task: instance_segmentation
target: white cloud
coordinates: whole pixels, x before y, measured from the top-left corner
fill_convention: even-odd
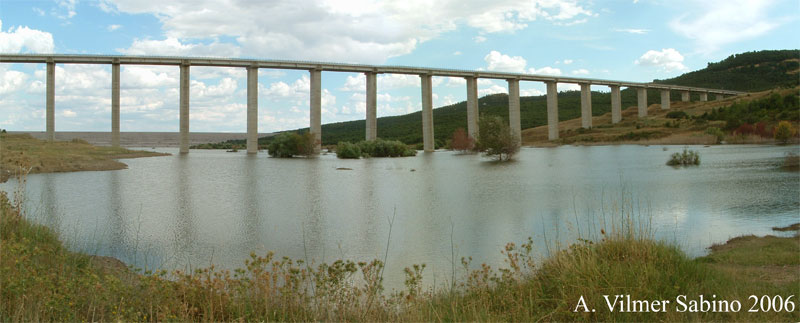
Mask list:
[[[616,28],[618,29],[613,29],[613,31],[618,32],[622,32],[634,34],[645,34],[649,32],[651,30],[647,29],[625,28]]]
[[[0,65],[0,95],[11,93],[23,87],[28,77],[28,75],[19,71],[7,70],[4,66]]]
[[[77,13],[75,8],[78,1],[79,0],[58,0],[57,2],[58,6],[62,8],[66,11],[66,15],[59,15],[58,17],[62,19],[68,19],[74,17]]]
[[[589,74],[589,71],[586,69],[576,69],[578,70],[573,70],[571,73],[574,75],[585,75]]]
[[[567,65],[571,64],[572,62],[573,64],[573,60],[571,59],[566,59],[562,61],[564,62],[563,63]]]
[[[227,43],[213,42],[210,44],[194,43],[196,44],[187,43],[183,43],[176,38],[167,38],[164,40],[136,39],[128,49],[116,49],[121,53],[129,55],[153,55],[176,56],[195,56],[218,57],[238,57],[241,52],[240,48],[235,45]]]
[[[654,66],[668,72],[678,70],[678,71],[688,69],[683,64],[684,57],[676,50],[672,48],[667,48],[660,51],[650,50],[643,54],[639,59],[635,61],[635,64],[643,66]]]
[[[108,25],[107,28],[108,31],[115,31],[122,27],[121,25],[117,24],[110,24],[112,25]]]
[[[36,53],[52,53],[54,50],[54,43],[52,34],[30,28],[26,26],[17,26],[15,29],[13,26],[6,32],[2,30],[2,20],[0,20],[0,52],[5,53],[21,53],[25,52]]]
[[[507,87],[500,86],[493,83],[490,87],[486,88],[479,89],[478,92],[479,97],[481,97],[487,95],[501,93],[508,93],[508,91]]]
[[[482,43],[486,41],[487,39],[486,37],[478,35],[478,36],[473,37],[473,41],[476,43]]]
[[[415,75],[395,74],[383,74],[378,76],[377,80],[377,84],[378,88],[383,90],[404,88],[411,87],[420,87],[421,82],[420,77]],[[433,85],[436,86],[436,78],[434,78]]]
[[[61,115],[65,117],[74,117],[78,114],[73,111],[68,109],[64,109],[66,110],[62,110]]]
[[[343,86],[339,90],[343,91],[358,92],[366,92],[366,76],[363,74],[359,74],[357,75],[348,75]]]
[[[37,7],[34,7],[32,8],[35,13],[39,16],[44,16],[45,14],[45,12],[41,9]]]
[[[289,1],[254,1],[236,5],[212,0],[174,1],[167,6],[160,0],[102,0],[97,5],[104,11],[137,14],[151,14],[160,20],[166,40],[175,39],[185,44],[194,39],[235,39],[230,44],[249,56],[280,58],[347,61],[365,63],[383,63],[388,58],[410,53],[421,43],[465,25],[475,28],[484,40],[485,34],[511,32],[525,28],[528,22],[541,18],[556,23],[566,23],[595,15],[577,0],[500,0],[496,1],[464,0],[429,1],[425,0],[391,1],[386,2],[321,0],[305,1],[302,5]],[[149,49],[158,52],[157,46],[145,47],[140,46],[126,51]]]
[[[529,73],[533,74],[546,75],[558,76],[562,74],[561,70],[557,68],[547,66],[538,69],[534,68],[529,68]]]
[[[457,56],[462,55],[462,52],[458,51],[456,51],[452,53],[454,54],[452,55]]]
[[[483,58],[487,64],[487,70],[491,71],[495,71],[512,72],[520,73],[524,72],[526,64],[526,60],[520,56],[514,56],[512,57],[501,53],[497,51],[492,51]]]
[[[520,89],[520,95],[523,96],[538,96],[545,95],[546,93],[540,90],[536,89]]]
[[[704,1],[690,1],[684,7],[691,10],[671,21],[669,25],[672,30],[685,37],[694,40],[699,51],[704,52],[711,52],[726,44],[738,42],[756,37],[766,33],[778,26],[782,19],[769,16],[767,10],[777,2],[769,0],[760,1],[742,0],[720,0]]]

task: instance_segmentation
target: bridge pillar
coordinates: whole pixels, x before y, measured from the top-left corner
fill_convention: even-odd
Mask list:
[[[509,125],[511,134],[517,145],[521,145],[521,131],[520,108],[519,79],[507,79],[508,87],[508,93],[509,115]]]
[[[612,125],[620,122],[622,118],[621,113],[621,101],[620,86],[616,85],[612,85],[608,87],[610,87],[611,91],[611,103],[612,121]]]
[[[647,115],[647,107],[648,109],[647,100],[647,92],[646,88],[637,88],[638,110],[638,116],[639,118],[646,117]]]
[[[247,154],[256,154],[258,151],[258,67],[254,65],[247,68],[247,145]]]
[[[477,88],[477,77],[466,77],[467,87],[467,117],[468,125],[467,132],[470,137],[474,139],[477,138],[479,130],[478,123],[479,114]]]
[[[310,131],[314,137],[314,154],[319,154],[321,147],[321,74],[321,70],[316,69],[314,70],[310,70]]]
[[[661,90],[661,109],[663,110],[670,109],[670,90]]]
[[[190,65],[188,61],[184,61],[180,66],[180,108],[179,106],[180,114],[180,135],[179,139],[180,145],[180,153],[184,154],[189,152],[189,120],[190,116],[189,111],[190,85]]]
[[[701,102],[705,102],[708,101],[708,93],[706,92],[700,92],[699,97],[700,95],[700,100]]]
[[[688,91],[681,91],[681,98],[682,102],[689,102],[690,100],[690,92]]]
[[[111,143],[113,147],[120,147],[120,65],[117,61],[112,64],[112,80],[111,85],[112,89],[111,102]]]
[[[425,152],[431,152],[435,150],[433,121],[432,102],[432,77],[429,73],[425,75],[420,75],[421,81],[421,86],[422,112],[423,134],[423,144]]]
[[[715,94],[715,98],[718,102],[719,101],[723,100],[724,96],[725,95],[721,94],[717,93],[719,94]]]
[[[47,140],[51,142],[55,141],[55,107],[54,103],[55,83],[55,61],[47,61],[46,82],[46,128]]]
[[[558,123],[559,122],[558,113],[557,82],[546,82],[547,94],[547,109],[548,131],[548,140],[555,140],[559,138],[559,134]]]
[[[592,111],[591,96],[590,83],[580,83],[581,91],[581,123],[582,127],[587,129],[592,127]]]
[[[366,74],[366,140],[373,140],[377,139],[377,119],[376,115],[377,109],[377,84],[376,80],[377,74],[373,72],[367,72]]]

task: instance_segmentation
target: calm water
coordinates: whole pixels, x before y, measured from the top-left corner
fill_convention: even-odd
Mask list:
[[[451,277],[453,258],[458,265],[462,256],[472,256],[475,264],[502,265],[501,249],[508,242],[522,242],[531,235],[540,254],[560,241],[569,243],[580,237],[595,237],[600,228],[609,228],[623,206],[650,223],[657,237],[678,243],[691,256],[703,255],[708,245],[742,234],[772,234],[770,227],[800,222],[800,173],[778,170],[786,153],[800,150],[799,146],[735,146],[689,147],[700,151],[701,166],[677,169],[664,165],[669,155],[683,147],[639,146],[524,148],[515,162],[498,164],[480,156],[438,152],[409,158],[342,160],[328,154],[314,159],[273,159],[262,153],[256,156],[218,151],[192,151],[189,155],[125,160],[128,170],[30,175],[26,189],[28,216],[57,229],[72,248],[114,257],[141,267],[171,269],[214,265],[227,268],[241,267],[251,251],[261,254],[271,250],[280,256],[327,262],[342,258],[363,261],[384,257],[388,245],[386,287],[402,288],[403,267],[426,262],[426,284],[442,284]],[[0,185],[5,192],[15,189],[15,180]]]

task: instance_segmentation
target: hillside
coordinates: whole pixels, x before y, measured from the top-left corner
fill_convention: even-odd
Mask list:
[[[705,69],[687,73],[675,78],[653,81],[659,83],[731,90],[753,92],[763,91],[779,87],[796,87],[800,82],[800,50],[770,50],[768,51],[749,52],[732,55],[718,63],[709,63]]]
[[[653,80],[658,83],[714,88],[753,92],[780,87],[796,87],[800,81],[800,50],[770,51],[749,52],[731,56],[717,63],[709,63],[706,68],[684,74],[675,78],[663,80]],[[408,144],[417,144],[422,142],[421,111],[405,115],[377,118],[378,137],[391,140],[399,140]],[[434,109],[433,113],[436,147],[443,147],[446,141],[457,128],[466,128],[466,101]],[[334,145],[341,141],[357,142],[364,139],[365,127],[364,120],[322,124],[322,145]],[[546,125],[546,96],[520,97],[521,119],[522,130]],[[580,91],[566,91],[558,93],[559,113],[559,120],[563,121],[580,118]],[[479,98],[480,114],[508,117],[508,98],[506,94],[495,94]],[[592,113],[596,118],[610,112],[610,93],[592,92]],[[623,109],[637,104],[636,92],[632,89],[623,89],[621,95]],[[200,146],[196,148],[231,148],[235,146],[244,147],[244,140],[232,140],[224,143]],[[660,93],[656,91],[648,91],[648,104],[660,104]],[[270,137],[259,138],[259,145],[264,146],[270,141]],[[673,91],[671,101],[680,101],[680,93]],[[692,94],[692,101],[699,101],[699,94]],[[294,130],[299,132],[308,131],[308,128]]]

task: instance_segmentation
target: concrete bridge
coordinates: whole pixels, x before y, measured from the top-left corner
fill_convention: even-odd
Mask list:
[[[189,153],[189,83],[191,66],[237,67],[247,68],[247,153],[257,153],[257,112],[258,68],[304,70],[310,72],[310,130],[316,137],[315,151],[319,152],[321,143],[321,76],[323,71],[364,73],[366,77],[366,140],[377,139],[376,101],[377,97],[377,73],[417,75],[421,78],[422,118],[424,151],[434,151],[432,91],[432,76],[466,78],[468,134],[476,138],[478,131],[478,105],[477,86],[479,78],[506,80],[508,84],[509,120],[512,133],[520,140],[521,133],[519,87],[520,81],[545,82],[547,90],[547,106],[548,136],[550,140],[559,139],[558,122],[557,83],[579,84],[581,88],[581,118],[583,128],[592,128],[591,85],[609,86],[611,91],[612,123],[621,122],[621,106],[620,87],[637,88],[638,106],[638,117],[647,116],[647,89],[661,91],[661,109],[670,109],[670,91],[680,91],[683,101],[689,101],[690,92],[698,92],[701,101],[708,101],[708,94],[714,94],[719,101],[726,95],[738,95],[744,92],[649,83],[644,83],[585,78],[563,77],[528,74],[396,66],[389,66],[274,60],[178,57],[81,55],[39,54],[0,54],[0,63],[36,63],[47,64],[46,83],[46,127],[47,137],[51,142],[55,136],[55,64],[107,64],[112,66],[111,134],[113,146],[119,146],[120,130],[120,65],[171,65],[180,67],[180,153]]]

